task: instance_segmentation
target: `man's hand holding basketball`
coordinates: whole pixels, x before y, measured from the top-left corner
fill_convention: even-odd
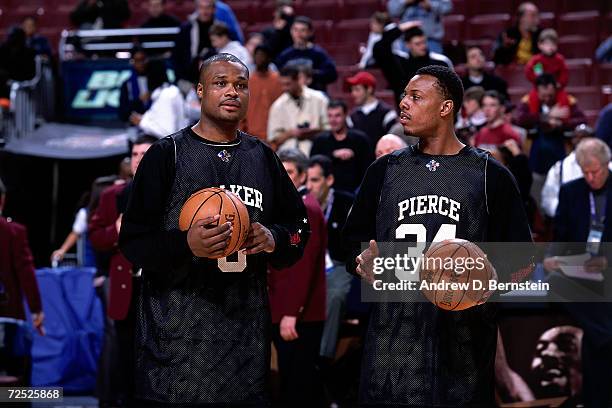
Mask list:
[[[379,254],[378,247],[376,241],[370,239],[369,247],[356,257],[356,264],[357,262],[356,272],[361,278],[372,284],[374,280],[373,266],[374,260]]]
[[[227,222],[220,225],[216,225],[220,217],[219,215],[215,215],[194,222],[188,231],[187,240],[189,247],[195,256],[205,258],[216,258],[221,257],[229,241],[232,231],[231,223]]]
[[[269,253],[273,252],[275,248],[275,240],[270,230],[259,223],[255,222],[250,225],[249,233],[243,247],[243,252],[247,255],[251,255],[259,253],[263,251]]]

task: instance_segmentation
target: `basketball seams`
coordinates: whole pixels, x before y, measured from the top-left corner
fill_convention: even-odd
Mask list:
[[[205,199],[197,208],[194,212],[194,214],[189,224],[189,228],[187,229],[190,229],[201,208],[206,204],[206,202],[212,198],[221,194],[220,192],[213,192],[210,196]],[[193,197],[192,195],[188,201]]]
[[[233,206],[238,219],[238,235],[233,247],[229,254],[233,254],[241,240],[241,231],[242,225],[240,213],[236,204],[234,200],[233,194],[227,193],[229,200]]]
[[[450,256],[447,257],[452,258],[453,258],[455,254],[460,250],[458,249],[464,248],[463,244],[456,242],[451,242],[453,241],[450,242],[458,246]],[[437,284],[439,283],[446,270],[446,269],[443,268],[439,270],[441,271],[439,277],[436,283]],[[434,289],[434,304],[438,305],[437,299],[438,291]],[[454,308],[450,309],[444,309],[447,310],[453,310]],[[440,247],[443,248],[443,247],[444,246]]]

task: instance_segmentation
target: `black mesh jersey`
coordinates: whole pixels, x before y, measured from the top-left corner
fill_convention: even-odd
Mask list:
[[[382,302],[373,304],[366,340],[360,387],[360,402],[364,405],[388,405],[434,407],[459,406],[494,406],[494,367],[497,331],[494,305],[488,304],[457,312],[445,311],[430,303],[400,303]],[[379,242],[415,241],[429,242],[452,238],[460,238],[476,242],[499,240],[500,236],[491,237],[491,205],[497,213],[501,204],[496,190],[490,187],[496,183],[510,191],[513,200],[508,199],[506,205],[521,205],[520,196],[509,173],[483,151],[466,146],[457,155],[433,156],[421,153],[415,145],[381,158],[369,169],[345,228],[345,235],[353,244],[375,239]],[[524,211],[523,215],[507,221],[515,222],[524,239],[530,239]],[[510,210],[505,217],[513,217]],[[369,218],[375,222],[363,222]]]
[[[266,380],[270,358],[269,315],[266,282],[267,262],[282,266],[295,262],[301,255],[309,229],[303,204],[279,160],[270,149],[258,140],[240,132],[234,143],[223,144],[206,141],[187,128],[153,145],[140,164],[121,231],[121,248],[127,258],[143,269],[142,294],[137,303],[136,352],[136,393],[138,398],[173,403],[221,404],[266,402]],[[237,193],[246,205],[252,222],[258,222],[270,229],[276,240],[275,253],[248,256],[235,254],[227,259],[214,260],[194,257],[186,245],[186,233],[178,231],[178,218],[183,204],[191,194],[203,188],[222,186]]]

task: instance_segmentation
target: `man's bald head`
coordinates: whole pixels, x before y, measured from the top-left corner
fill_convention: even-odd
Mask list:
[[[393,152],[394,151],[407,147],[406,143],[403,139],[398,136],[394,134],[387,134],[380,138],[376,145],[375,154],[377,159],[382,156]]]

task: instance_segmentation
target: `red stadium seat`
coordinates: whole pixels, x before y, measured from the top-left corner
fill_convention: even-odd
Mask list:
[[[569,94],[577,98],[578,107],[583,110],[594,110],[602,108],[602,96],[600,91],[600,87],[594,86],[568,86],[566,89]]]
[[[540,13],[545,12],[558,13],[559,9],[559,0],[537,0],[539,1],[535,2],[540,12]],[[515,5],[515,10],[518,9],[520,2],[516,2]]]
[[[453,6],[452,11],[453,14],[464,15],[470,14],[469,13],[468,8],[466,2],[467,4],[467,0],[453,0],[452,3]]]
[[[582,11],[586,11],[595,10],[600,12],[605,10],[604,9],[606,1],[598,0],[560,0],[561,5],[560,12],[564,13],[567,12]]]
[[[593,68],[593,64],[591,59],[587,58],[580,59],[569,59],[565,61],[568,67],[569,75],[569,86],[580,86],[595,85],[594,81]]]
[[[345,19],[370,18],[375,12],[380,11],[385,11],[385,9],[380,2],[369,0],[344,0],[342,10],[342,18]]]
[[[397,110],[397,104],[395,100],[395,97],[393,92],[389,90],[377,90],[375,94],[376,97],[384,102],[390,106],[396,108]]]
[[[559,38],[559,52],[567,58],[592,58],[597,45],[595,38],[591,37],[573,35],[571,36],[563,36]]]
[[[357,44],[341,44],[336,45],[327,45],[326,50],[331,57],[337,65],[353,65],[359,63],[360,55],[359,50]]]
[[[257,14],[258,10],[253,9],[258,6],[249,0],[243,0],[241,1],[231,1],[230,5],[237,19],[241,23],[245,22],[249,23],[256,20],[252,20],[253,15]],[[269,15],[268,21],[273,18]]]
[[[320,43],[318,44],[325,43],[329,43],[334,41],[334,34],[337,34],[334,29],[333,22],[330,20],[314,20],[313,23],[314,34],[315,38],[315,42]]]
[[[511,102],[517,106],[520,102],[522,97],[528,93],[530,93],[529,92],[531,88],[529,87],[511,87],[511,85],[508,89],[508,93],[510,97]]]
[[[612,63],[607,63],[609,64],[600,64],[599,67],[599,80],[600,84],[605,85],[612,85]]]
[[[514,14],[515,10],[514,5],[512,1],[486,0],[470,0],[468,3],[469,15],[474,16],[488,14],[506,13],[510,14]]]
[[[264,22],[268,22],[268,26],[272,22],[274,14],[276,7],[275,3],[271,2],[267,2],[265,3],[261,3],[254,5],[252,11],[250,19],[250,23]]]
[[[334,37],[331,41],[338,42],[343,42],[350,46],[357,46],[361,43],[367,43],[369,32],[369,19],[356,19],[352,20],[345,20],[338,23],[334,32]]]
[[[467,25],[466,38],[473,39],[488,39],[492,40],[496,39],[500,32],[510,25],[510,14],[494,14],[480,15],[470,18]]]
[[[585,11],[583,12],[577,12],[567,13],[559,16],[558,27],[558,32],[560,36],[567,35],[583,35],[597,37],[600,23],[599,12],[595,11]]]
[[[465,24],[465,17],[462,15],[450,15],[443,17],[443,22],[445,31],[445,35],[444,37],[445,41],[462,41],[464,37],[464,32],[463,28]]]
[[[342,9],[339,5],[337,0],[310,0],[295,7],[296,15],[304,15],[309,17],[314,20],[318,19],[319,20],[338,20]]]
[[[526,79],[524,67],[525,66],[521,65],[512,64],[505,66],[497,66],[495,69],[496,74],[503,78],[507,82],[509,87],[530,87],[533,85]]]
[[[556,17],[554,13],[552,12],[542,12],[539,14],[540,20],[540,27],[543,28],[555,28],[556,26]]]
[[[249,25],[247,29],[243,29],[243,33],[245,36],[245,38],[248,38],[250,34],[258,32],[262,32],[263,30],[264,29],[270,25],[270,23],[266,22],[262,22],[258,23]]]

